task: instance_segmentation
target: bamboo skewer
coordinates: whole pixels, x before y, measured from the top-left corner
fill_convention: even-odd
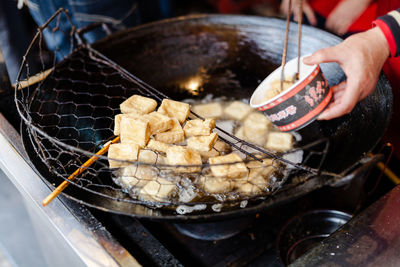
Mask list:
[[[88,168],[95,162],[98,160],[98,156],[101,155],[105,154],[108,150],[111,144],[117,143],[121,140],[119,136],[118,136],[112,140],[108,142],[93,156],[89,159],[80,167],[68,177],[68,180],[72,181],[73,180],[79,175],[85,171]],[[57,188],[42,201],[42,205],[45,206],[47,205],[63,191],[70,183],[67,181],[63,181]]]
[[[47,78],[47,77],[53,70],[53,68],[51,68],[36,74],[35,75],[28,78],[12,85],[14,89],[18,89],[19,90],[35,84],[42,81]]]

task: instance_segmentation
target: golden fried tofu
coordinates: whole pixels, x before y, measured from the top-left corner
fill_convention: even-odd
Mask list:
[[[155,180],[149,182],[140,190],[139,194],[142,199],[150,201],[155,200],[161,202],[169,201],[168,200],[169,196],[175,192],[177,188],[177,186],[172,182],[166,179],[160,177]]]
[[[149,121],[149,123],[150,131],[151,135],[162,132],[164,132],[172,128],[173,124],[173,120],[167,116],[158,112],[152,112],[152,113],[144,115],[143,117]]]
[[[148,166],[144,166],[132,164],[128,166],[121,169],[120,174],[120,181],[124,187],[131,187],[140,188],[147,184],[150,181],[157,179],[157,171],[155,168]]]
[[[138,161],[141,162],[152,164],[156,164],[158,160],[158,154],[155,152],[151,150],[149,150],[141,149],[138,155]]]
[[[250,172],[249,173],[249,178],[250,180],[258,176],[267,178],[275,172],[279,164],[272,159],[268,158],[264,159],[262,159],[262,162],[257,161],[253,160],[247,163],[246,165]]]
[[[244,135],[247,139],[248,141],[261,146],[265,144],[267,138],[268,130],[271,124],[271,123],[262,113],[256,112],[254,112],[247,116],[248,117],[244,120],[243,127]]]
[[[148,148],[155,151],[160,152],[166,153],[167,149],[171,146],[169,144],[158,141],[151,139],[150,139],[147,145],[147,149]]]
[[[129,142],[135,143],[142,147],[145,147],[150,137],[150,131],[149,124],[147,120],[139,119],[132,118],[127,116],[123,116],[121,119],[120,126],[120,135],[121,141],[122,143]]]
[[[195,136],[206,135],[210,135],[212,131],[215,127],[215,119],[211,118],[213,119],[205,119],[204,121],[199,119],[195,119],[187,121],[183,129],[186,137]]]
[[[221,177],[207,176],[203,176],[201,177],[200,177],[198,182],[199,184],[207,193],[214,194],[229,192],[233,188],[231,180]]]
[[[139,118],[140,115],[132,114],[117,114],[114,119],[114,135],[120,135],[120,124],[122,117],[128,117],[135,118]]]
[[[203,162],[207,162],[209,158],[214,157],[220,156],[221,155],[219,151],[218,151],[214,148],[213,148],[209,151],[198,151],[201,156]]]
[[[206,119],[208,118],[212,118],[216,119],[222,117],[223,113],[223,110],[221,104],[217,102],[213,102],[215,103],[200,104],[193,106],[192,111],[198,115]]]
[[[130,161],[137,161],[140,148],[137,144],[133,143],[118,143],[114,144],[111,144],[108,151],[109,165],[110,168],[117,168],[127,166],[131,164],[128,162],[123,162],[117,161],[115,160]]]
[[[267,137],[267,141],[265,145],[265,148],[270,150],[282,152],[291,150],[293,147],[293,137],[290,133],[274,132],[270,132]]]
[[[178,123],[183,124],[188,117],[190,113],[190,105],[186,103],[171,100],[167,99],[163,99],[161,106],[158,108],[158,112],[159,112],[166,115],[171,118],[175,118],[180,122]]]
[[[252,110],[252,109],[249,105],[239,101],[233,101],[232,103],[225,108],[224,113],[229,117],[235,120],[241,120],[245,118]]]
[[[133,95],[126,100],[122,103],[120,105],[120,109],[122,113],[127,114],[136,114],[140,115],[149,113],[153,111],[154,111],[157,106],[157,102],[153,99],[146,97],[145,97],[138,95]]]
[[[221,153],[226,154],[231,152],[232,151],[232,147],[226,143],[222,141],[218,140],[217,140],[214,146],[214,149]]]
[[[240,182],[236,184],[235,183],[236,191],[244,195],[253,195],[261,193],[262,189],[263,188],[259,186],[249,182]]]
[[[172,118],[173,124],[172,128],[165,132],[159,133],[154,136],[155,140],[161,142],[168,144],[172,144],[177,143],[184,141],[185,137],[184,132],[179,122],[176,118]]]
[[[198,151],[209,151],[212,149],[216,142],[218,138],[218,134],[217,133],[213,133],[207,136],[193,136],[187,139],[187,147]]]
[[[209,159],[209,163],[211,164],[210,168],[212,172],[213,175],[218,177],[235,178],[239,178],[244,176],[248,174],[248,170],[246,166],[242,161],[242,160],[239,155],[235,154],[236,153],[232,153],[227,155],[215,157]],[[234,162],[238,162],[239,163],[213,166],[213,164],[232,163]]]
[[[202,163],[200,154],[196,151],[182,147],[183,146],[172,146],[167,149],[166,155],[167,153],[167,158],[168,164],[175,165],[201,165]],[[186,173],[195,172],[199,172],[201,169],[201,167],[193,166],[195,167],[180,167],[176,168],[177,173],[178,172]]]

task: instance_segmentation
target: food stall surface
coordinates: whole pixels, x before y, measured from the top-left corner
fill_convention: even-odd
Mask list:
[[[4,173],[4,172],[0,170],[0,225],[2,226],[0,229],[0,266],[44,266],[45,262],[43,252],[39,246],[37,246],[39,237],[36,234],[27,210],[24,204],[23,198],[15,187]],[[25,253],[20,253],[22,251]]]

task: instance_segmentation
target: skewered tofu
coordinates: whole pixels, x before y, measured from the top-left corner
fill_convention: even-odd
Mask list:
[[[183,129],[185,133],[186,137],[204,135],[210,135],[212,131],[215,127],[215,119],[205,119],[204,121],[199,119],[195,119],[187,121]]]
[[[196,151],[189,149],[187,149],[181,146],[172,146],[167,149],[166,155],[167,153],[167,158],[168,164],[175,165],[201,165],[202,163],[200,154]],[[193,166],[195,167],[179,167],[175,170],[178,172],[188,173],[191,172],[200,172],[201,168],[201,167]]]
[[[291,134],[289,133],[276,132],[272,132],[268,134],[267,141],[265,145],[265,148],[270,150],[277,151],[288,151],[293,148],[293,138]]]
[[[183,141],[185,137],[184,132],[179,122],[176,118],[172,118],[173,124],[172,128],[165,132],[159,133],[155,135],[155,136],[156,141],[162,142],[167,144],[171,144],[178,143]]]
[[[218,165],[216,166],[211,165],[210,168],[212,172],[213,175],[218,177],[235,178],[239,178],[247,175],[248,174],[248,170],[245,164],[243,163],[241,158],[236,154],[233,153],[223,156],[214,157],[209,159],[209,163],[211,164],[215,164],[228,163],[239,162],[235,164]]]
[[[153,112],[144,116],[143,117],[149,121],[150,133],[152,135],[157,133],[164,132],[172,128],[173,124],[173,120],[167,116],[158,112]]]
[[[128,162],[124,162],[118,161],[116,160],[129,161],[135,161],[138,159],[138,155],[140,147],[137,144],[133,143],[119,143],[115,144],[111,144],[108,151],[109,165],[110,168],[117,168],[127,166],[131,164]]]
[[[120,105],[121,112],[125,114],[136,114],[140,115],[149,113],[155,110],[157,103],[154,99],[149,98],[138,95],[133,95],[126,100],[122,103]]]
[[[199,183],[202,188],[207,192],[211,194],[214,194],[227,192],[231,190],[232,189],[232,185],[231,181],[226,179],[222,177],[204,176],[203,176],[199,178]]]
[[[218,138],[218,134],[217,133],[213,133],[207,136],[193,136],[188,139],[187,140],[187,147],[198,151],[209,151],[212,149],[216,142]]]
[[[243,125],[244,136],[251,142],[261,146],[265,144],[267,137],[268,129],[271,124],[271,122],[262,114],[258,112],[253,112],[244,120]]]
[[[223,113],[223,111],[222,107],[220,103],[215,102],[213,103],[196,105],[192,108],[193,112],[202,117],[206,119],[208,118],[212,118],[216,119],[222,117]]]
[[[145,147],[150,137],[150,133],[149,124],[147,120],[141,119],[136,119],[128,116],[124,116],[121,118],[120,127],[120,135],[121,141],[122,143],[129,142],[135,143],[142,147]]]
[[[158,177],[157,180],[153,180],[149,182],[141,189],[139,194],[143,199],[151,201],[154,200],[162,202],[163,201],[168,201],[168,197],[175,192],[177,188],[175,184],[170,181],[166,179]]]
[[[171,118],[175,118],[180,122],[178,123],[183,124],[188,117],[190,113],[190,106],[189,104],[171,100],[167,99],[163,99],[161,106],[158,108],[158,112],[159,112],[166,115]]]
[[[225,108],[224,113],[231,118],[237,120],[241,120],[245,118],[252,110],[252,109],[249,105],[239,101],[233,101],[229,106]]]
[[[170,145],[162,142],[151,139],[150,139],[147,145],[147,149],[148,148],[155,151],[166,153],[167,149],[171,146]]]

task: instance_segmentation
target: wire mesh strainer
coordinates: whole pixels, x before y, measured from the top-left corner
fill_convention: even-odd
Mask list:
[[[137,94],[153,98],[159,102],[167,96],[139,79],[83,41],[81,36],[85,32],[72,28],[72,32],[67,35],[71,37],[71,49],[77,47],[68,57],[56,64],[57,52],[46,59],[42,50],[42,31],[46,29],[54,32],[59,30],[59,26],[51,27],[53,20],[68,14],[60,10],[48,23],[41,27],[26,54],[18,79],[17,88],[22,85],[21,76],[24,72],[29,77],[29,61],[31,49],[35,46],[39,46],[42,69],[52,69],[47,78],[38,84],[16,91],[15,98],[20,115],[27,126],[30,140],[37,154],[52,174],[65,180],[98,150],[114,137],[112,129],[114,116],[120,113],[119,104],[132,95]],[[241,193],[234,189],[238,181],[233,179],[224,180],[226,191],[214,194],[204,190],[206,183],[219,182],[210,173],[210,165],[206,164],[192,166],[182,165],[169,165],[161,160],[163,155],[155,154],[155,163],[129,162],[130,166],[123,175],[120,170],[114,171],[109,168],[107,156],[98,156],[99,160],[85,170],[72,184],[97,195],[126,202],[144,204],[158,207],[162,206],[173,207],[181,205],[196,205],[230,203],[237,205],[249,199],[266,197],[277,191],[284,182],[295,173],[306,179],[318,174],[329,144],[325,138],[289,152],[307,151],[302,164],[294,163],[284,157],[284,153],[276,154],[246,142],[217,127],[220,138],[238,152],[242,153],[248,168],[254,171],[269,171],[268,181],[262,185],[249,181],[249,175],[242,179],[242,184],[249,184],[252,194]],[[157,183],[151,198],[138,196],[138,185],[145,181]],[[305,166],[314,155],[320,155],[320,162],[313,168]],[[167,187],[174,188],[174,193],[166,198],[157,195]],[[235,166],[240,162],[231,162],[219,165]],[[267,163],[262,163],[260,159],[268,159]],[[126,193],[131,194],[133,198],[126,197]]]

